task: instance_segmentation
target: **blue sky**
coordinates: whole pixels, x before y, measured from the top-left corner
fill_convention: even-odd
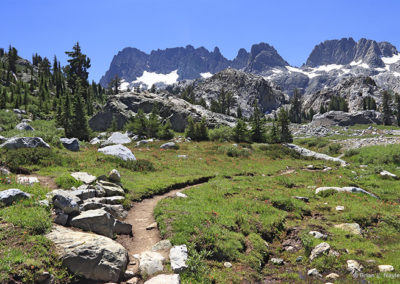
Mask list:
[[[400,49],[400,16],[400,0],[280,0],[272,1],[238,0],[206,0],[202,1],[154,0],[67,0],[1,0],[1,27],[0,47],[7,47],[10,43],[19,50],[20,56],[30,59],[35,52],[53,59],[54,53],[65,65],[66,59],[64,52],[71,49],[75,42],[79,41],[83,50],[91,59],[90,79],[98,81],[108,68],[113,56],[124,47],[135,47],[149,53],[152,49],[191,45],[196,47],[203,46],[209,49],[218,46],[224,56],[230,59],[236,56],[238,49],[244,46],[248,51],[253,43],[266,42],[274,46],[282,56],[292,65],[299,66],[303,64],[314,46],[324,40],[345,37],[352,37],[356,40],[362,37],[390,42]]]

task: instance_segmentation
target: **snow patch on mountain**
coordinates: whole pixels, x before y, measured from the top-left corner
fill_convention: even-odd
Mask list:
[[[209,72],[204,72],[206,73],[200,73],[201,77],[205,79],[212,77],[213,74]]]
[[[153,72],[144,71],[142,75],[132,82],[134,84],[145,84],[149,89],[153,84],[162,83],[168,85],[175,84],[178,80],[179,76],[177,72],[179,71],[175,70],[167,74],[161,74]]]
[[[382,57],[381,59],[386,65],[388,64],[392,64],[397,62],[400,61],[400,53],[396,55],[394,55],[391,57]]]
[[[349,64],[352,66],[357,66],[367,69],[368,69],[371,67],[367,64],[362,62],[362,60],[358,60],[360,61],[355,62],[357,61],[353,61]]]

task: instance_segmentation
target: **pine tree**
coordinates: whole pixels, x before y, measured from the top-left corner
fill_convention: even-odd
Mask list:
[[[283,143],[288,143],[293,142],[293,138],[291,133],[289,129],[290,120],[289,120],[287,111],[283,108],[281,108],[278,114],[278,125],[280,132],[280,142]]]
[[[382,101],[382,106],[383,120],[383,124],[386,125],[391,125],[391,115],[392,115],[390,107],[391,101],[391,97],[388,91],[384,91],[382,95],[383,96]]]
[[[240,106],[238,106],[237,111],[237,118],[240,118],[238,119],[242,118],[242,110]]]
[[[149,117],[147,124],[147,136],[150,137],[156,137],[158,132],[159,132],[160,126],[160,124],[158,116],[159,111],[158,110],[158,106],[155,104]]]
[[[271,126],[270,132],[268,138],[268,143],[273,144],[279,143],[280,141],[280,139],[278,131],[279,131],[276,124],[277,124],[276,118],[275,118],[272,123],[272,128]]]
[[[71,111],[71,100],[69,92],[67,92],[65,97],[65,101],[63,105],[64,107],[62,111],[62,114],[60,123],[64,129],[65,135],[67,137],[71,137],[73,136],[72,131],[72,127],[71,122],[72,124]]]
[[[398,126],[400,126],[400,95],[396,93],[395,97],[396,111],[396,117]]]
[[[290,118],[291,122],[296,123],[301,123],[301,108],[300,95],[298,89],[295,89],[291,104],[291,107],[289,112],[290,114]]]
[[[146,136],[147,134],[147,119],[142,109],[139,109],[139,110],[134,118],[132,126],[132,131],[137,135],[142,136]]]
[[[195,124],[192,117],[190,115],[187,120],[188,123],[185,130],[185,137],[193,139],[195,139]]]
[[[120,130],[118,129],[118,125],[116,116],[113,115],[111,123],[110,131],[113,132]]]
[[[246,142],[248,139],[248,132],[246,124],[242,119],[239,119],[238,118],[237,123],[233,130],[234,134],[234,138],[235,142]]]
[[[195,140],[202,141],[209,140],[207,124],[204,116],[199,123],[196,123],[195,128]]]
[[[326,111],[324,104],[322,103],[320,106],[319,114],[320,112],[320,114],[324,114]]]
[[[74,93],[73,108],[73,113],[71,123],[71,132],[72,136],[79,139],[80,140],[85,140],[85,141],[89,140],[89,128],[85,110],[85,106],[82,95],[84,91],[82,86],[80,86],[77,93],[75,95]]]
[[[257,101],[254,105],[254,109],[252,118],[251,119],[251,132],[250,130],[251,136],[251,140],[254,142],[264,142],[266,141],[265,132],[265,126],[264,128],[265,121],[262,114],[260,110],[259,109]]]
[[[7,93],[5,88],[3,88],[0,98],[0,109],[5,109],[6,107],[7,97]]]
[[[170,120],[167,120],[167,121],[164,125],[160,127],[160,129],[158,133],[158,137],[159,139],[168,140],[173,138],[174,137],[174,133],[172,129],[172,126]]]

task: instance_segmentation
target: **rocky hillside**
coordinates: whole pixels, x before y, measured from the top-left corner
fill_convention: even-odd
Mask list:
[[[198,105],[193,105],[184,100],[165,93],[159,94],[126,92],[114,96],[110,96],[106,104],[101,111],[96,114],[90,119],[89,124],[92,129],[96,131],[104,131],[110,128],[114,117],[117,121],[119,129],[132,117],[137,114],[138,110],[141,109],[146,113],[150,113],[156,103],[161,117],[170,120],[172,127],[175,131],[183,132],[187,123],[187,117],[190,116],[196,121],[200,121],[202,117],[206,117],[207,125],[212,128],[218,125],[222,125],[235,126],[235,118],[221,114],[212,112]]]
[[[204,99],[209,108],[212,100],[217,101],[220,93],[222,89],[232,94],[234,99],[236,102],[230,112],[236,114],[238,106],[241,108],[243,116],[248,117],[252,114],[254,103],[257,101],[262,112],[267,113],[277,108],[288,101],[290,99],[285,94],[271,85],[272,84],[262,77],[234,69],[229,68],[222,71],[205,80],[197,80],[192,82],[184,82],[175,85],[171,88],[174,93],[180,93],[189,83],[193,84],[194,88],[193,91],[197,100]]]

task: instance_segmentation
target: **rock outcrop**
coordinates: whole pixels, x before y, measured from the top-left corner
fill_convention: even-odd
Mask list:
[[[350,126],[358,124],[382,124],[382,114],[379,112],[371,110],[366,111],[360,111],[351,113],[347,112],[337,111],[330,111],[323,114],[319,114],[314,116],[310,126],[316,127],[325,126],[323,127],[332,126]]]
[[[21,199],[27,199],[31,197],[30,194],[24,192],[19,189],[7,189],[9,190],[0,191],[0,204],[7,206],[11,205],[12,203],[17,201]]]
[[[12,149],[29,148],[43,147],[44,148],[50,148],[50,146],[45,142],[44,142],[42,138],[38,137],[14,137],[7,140],[2,144],[1,143],[0,148]]]
[[[214,127],[218,125],[224,125],[235,126],[235,118],[225,115],[212,112],[198,105],[192,105],[184,100],[165,93],[166,94],[140,93],[127,92],[109,97],[108,101],[101,111],[96,114],[90,119],[89,124],[92,129],[96,131],[104,131],[110,127],[112,119],[115,118],[120,129],[130,118],[135,116],[140,108],[146,113],[150,113],[154,105],[158,105],[161,118],[170,119],[173,130],[182,132],[185,128],[187,124],[187,117],[191,116],[195,121],[199,121],[204,116],[209,127]]]

